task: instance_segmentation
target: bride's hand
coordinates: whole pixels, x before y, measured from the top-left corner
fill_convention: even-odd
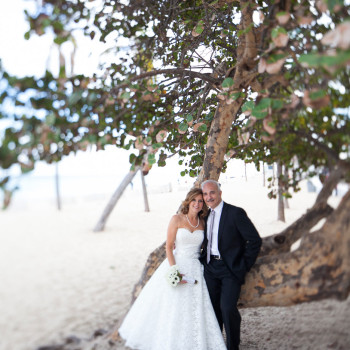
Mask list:
[[[181,284],[186,284],[189,283],[185,280],[182,280],[178,283]],[[185,274],[181,274],[180,273],[181,277],[185,276]]]

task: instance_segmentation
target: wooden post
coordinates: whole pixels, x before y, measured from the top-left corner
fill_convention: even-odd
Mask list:
[[[283,170],[284,182],[284,188],[287,193],[288,190],[288,184],[289,176],[288,167],[285,165],[284,164]],[[284,199],[284,206],[287,210],[288,209],[290,208],[288,199],[286,196]]]
[[[143,172],[141,171],[140,170],[141,175],[141,179],[143,192],[144,202],[145,208],[145,212],[149,212],[150,211],[149,206],[147,192],[146,185]]]
[[[265,187],[265,164],[266,163],[262,162],[263,176],[263,187]]]
[[[58,162],[55,162],[55,183],[56,193],[57,209],[60,210],[61,210],[61,199],[60,195],[59,180]]]
[[[284,187],[282,179],[283,175],[282,170],[282,166],[280,162],[277,162],[277,171],[278,191],[278,198],[277,196],[278,204],[278,215],[277,220],[284,222],[285,222],[284,208],[283,193]]]

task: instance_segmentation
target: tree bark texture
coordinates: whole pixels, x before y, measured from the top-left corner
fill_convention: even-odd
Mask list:
[[[232,124],[242,104],[242,98],[230,104],[220,103],[215,113],[211,126],[208,137],[205,154],[205,161],[196,182],[197,187],[200,183],[208,179],[218,180],[222,170],[222,166],[227,149],[228,142]]]
[[[275,306],[285,306],[328,298],[336,298],[343,301],[349,295],[350,289],[350,193],[349,190],[337,208],[329,217],[321,229],[305,236],[300,247],[295,251],[282,254],[264,256],[258,259],[256,263],[246,277],[246,282],[243,286],[239,303],[240,307]]]

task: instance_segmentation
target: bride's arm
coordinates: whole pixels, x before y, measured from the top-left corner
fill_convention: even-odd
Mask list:
[[[167,234],[166,247],[166,255],[169,262],[170,266],[177,264],[176,263],[173,252],[174,245],[176,237],[176,235],[178,227],[178,215],[174,215],[171,219],[169,223]]]

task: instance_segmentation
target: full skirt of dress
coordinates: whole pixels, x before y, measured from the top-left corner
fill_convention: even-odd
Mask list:
[[[136,350],[225,350],[226,346],[213,309],[203,274],[203,267],[198,259],[199,252],[181,250],[174,253],[175,259],[181,273],[198,280],[198,284],[180,284],[174,287],[169,284],[165,277],[170,266],[167,259],[160,265],[143,289],[125,318],[118,332],[129,347]],[[199,234],[204,232],[198,231],[193,234]],[[182,236],[187,234],[183,231]]]

